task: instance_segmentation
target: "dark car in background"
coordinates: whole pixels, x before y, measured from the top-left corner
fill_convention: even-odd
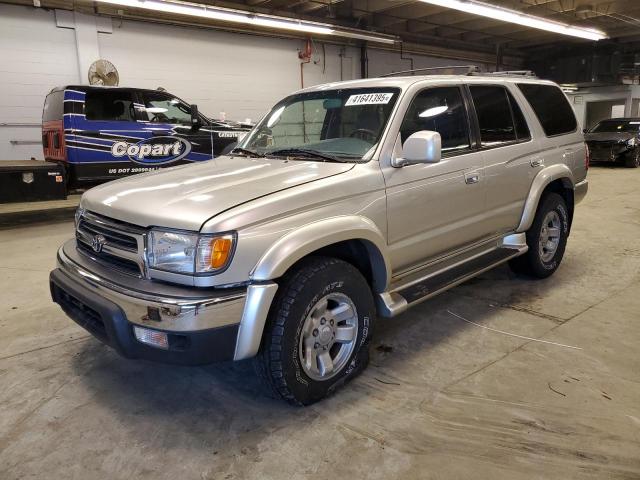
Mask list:
[[[45,160],[59,163],[65,171],[68,185],[72,188],[84,188],[128,175],[186,163],[209,160],[231,150],[240,138],[250,130],[251,125],[210,119],[199,113],[196,105],[190,105],[167,91],[135,88],[84,86],[66,86],[53,89],[45,99],[42,123],[42,140]]]
[[[640,118],[615,118],[601,121],[589,130],[585,131],[585,140],[589,148],[592,162],[611,162],[620,163],[631,168],[638,168],[640,165]]]

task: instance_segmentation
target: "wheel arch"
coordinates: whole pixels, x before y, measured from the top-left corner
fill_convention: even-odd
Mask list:
[[[557,164],[548,167],[539,172],[533,181],[522,213],[520,222],[516,230],[518,233],[527,231],[531,226],[534,220],[540,200],[545,193],[550,191],[560,194],[566,202],[569,213],[569,221],[571,225],[573,216],[575,200],[574,199],[574,179],[573,174],[569,168],[563,164]]]
[[[251,274],[252,281],[269,281],[281,277],[298,262],[309,255],[331,256],[351,263],[362,273],[376,294],[385,290],[391,278],[390,264],[385,254],[386,242],[382,233],[372,221],[364,217],[348,215],[330,218],[311,223],[295,229],[272,244],[257,263]]]

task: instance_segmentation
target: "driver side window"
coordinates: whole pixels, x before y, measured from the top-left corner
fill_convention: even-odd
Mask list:
[[[418,131],[426,130],[439,132],[441,136],[443,154],[470,149],[470,133],[468,119],[461,91],[458,87],[439,87],[425,89],[416,95],[407,111],[400,130],[403,144],[409,136]]]
[[[191,125],[191,116],[190,107],[177,98],[158,92],[143,92],[144,109],[141,113],[145,119],[152,123],[159,123],[182,124]]]

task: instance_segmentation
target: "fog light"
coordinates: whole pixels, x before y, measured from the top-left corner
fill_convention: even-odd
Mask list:
[[[136,339],[141,342],[157,348],[165,349],[165,350],[169,348],[168,341],[168,335],[164,332],[134,326],[134,331]]]

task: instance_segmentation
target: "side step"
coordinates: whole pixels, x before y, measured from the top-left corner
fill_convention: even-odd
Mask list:
[[[463,262],[459,262],[446,269],[427,274],[423,277],[392,289],[379,295],[377,299],[379,314],[385,317],[392,317],[404,311],[408,308],[455,286],[526,252],[528,248],[526,244],[498,247],[471,258]]]

